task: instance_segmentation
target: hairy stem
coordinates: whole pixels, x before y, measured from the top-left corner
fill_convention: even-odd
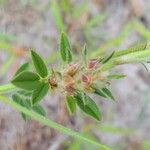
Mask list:
[[[64,134],[71,136],[84,142],[87,142],[96,146],[102,149],[103,150],[112,150],[112,149],[106,146],[95,141],[85,137],[81,134],[72,130],[61,125],[57,123],[52,121],[52,120],[46,118],[24,107],[9,99],[4,96],[0,95],[0,101],[1,101],[6,104],[25,114],[29,116],[33,119],[41,123],[42,123],[42,124],[57,130]]]
[[[7,84],[5,85],[0,85],[0,93],[4,93],[2,94],[7,93],[17,88],[13,85],[11,84]]]

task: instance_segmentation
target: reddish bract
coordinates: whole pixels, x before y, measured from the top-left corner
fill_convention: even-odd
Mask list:
[[[92,69],[96,67],[98,63],[98,60],[96,59],[91,59],[88,64],[88,69]]]

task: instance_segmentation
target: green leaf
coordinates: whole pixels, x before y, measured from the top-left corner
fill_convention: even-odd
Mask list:
[[[93,117],[98,120],[101,120],[101,115],[98,107],[94,101],[89,97],[87,97],[87,101],[85,106],[85,110],[87,114],[91,115]]]
[[[23,113],[21,113],[21,115],[24,121],[29,121],[27,120],[31,119],[29,116]]]
[[[23,72],[14,77],[12,81],[11,82],[12,84],[22,89],[28,90],[32,91],[30,90],[34,90],[36,89],[40,86],[41,86],[42,83],[38,80],[40,80],[40,77],[35,73],[27,71],[28,72]]]
[[[109,89],[105,88],[101,89],[103,90],[103,93],[104,91],[107,96],[108,97],[113,100],[115,100],[112,94]]]
[[[19,104],[29,109],[31,108],[31,105],[30,100],[23,97],[17,94],[13,94],[12,97],[13,100]]]
[[[17,94],[16,94],[12,95],[13,102],[14,101],[20,105],[30,110],[34,110],[33,111],[38,113],[39,114],[45,116],[46,114],[43,108],[41,108],[43,107],[39,105],[31,107],[31,103],[29,99],[25,99],[27,98],[21,96]],[[30,119],[30,117],[29,116],[24,114],[25,113],[21,113],[22,118],[26,121]]]
[[[109,61],[113,56],[115,52],[114,50],[113,52],[102,59],[101,61],[103,64]]]
[[[105,98],[109,98],[113,100],[114,100],[114,98],[111,92],[110,93],[110,89],[109,91],[106,87],[103,88],[99,88],[96,84],[91,87],[95,90],[94,93],[100,96]]]
[[[61,35],[60,44],[60,53],[63,61],[68,63],[72,61],[71,48],[68,38],[67,38],[66,34],[62,33]]]
[[[32,100],[32,105],[34,105],[38,103],[42,98],[45,98],[43,97],[47,94],[49,87],[50,86],[46,83],[43,83],[39,88],[33,91]]]
[[[108,75],[107,78],[108,80],[117,79],[123,78],[127,76],[126,75],[120,74],[114,74],[112,75]]]
[[[28,71],[27,70],[29,67],[29,63],[24,63],[24,64],[20,66],[20,67],[16,72],[14,76],[16,76],[20,73],[24,71]]]
[[[32,107],[33,111],[34,111],[43,116],[46,116],[46,113],[42,106],[38,105],[36,106],[34,106]]]
[[[14,101],[18,104],[30,110],[31,106],[31,104],[29,100],[24,98],[17,94],[16,94],[12,95],[13,102]],[[21,113],[21,115],[25,122],[26,121],[30,119],[30,117],[29,116],[23,113]]]
[[[76,110],[76,105],[75,98],[72,96],[67,96],[66,99],[66,103],[69,113],[71,113],[71,114],[75,112]]]
[[[48,71],[46,66],[43,60],[35,51],[31,50],[31,54],[33,63],[36,70],[39,75],[44,78],[45,77],[48,75]]]
[[[82,48],[82,55],[86,57],[87,55],[87,48],[85,43],[83,50]]]
[[[83,100],[83,96],[82,92],[77,92],[77,94],[75,96],[77,104],[80,108],[84,112],[89,115],[96,119],[96,120],[100,120],[101,118],[101,114],[99,110],[99,109],[94,101],[88,96],[84,93],[85,99],[86,99],[86,103],[84,105]]]
[[[107,95],[102,89],[98,89],[97,87],[93,87],[94,91],[95,89],[94,93],[102,97],[107,98],[108,98]]]
[[[32,96],[32,91],[22,90],[18,90],[17,93],[18,94],[25,97],[28,97]]]
[[[82,55],[85,65],[87,64],[87,48],[85,44],[84,47],[82,51]]]
[[[19,104],[22,105],[22,102],[20,96],[17,94],[16,94],[12,95],[13,102],[14,101]]]

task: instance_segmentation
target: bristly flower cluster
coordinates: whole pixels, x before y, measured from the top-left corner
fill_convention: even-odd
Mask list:
[[[45,115],[45,111],[38,103],[43,99],[50,89],[52,91],[59,91],[64,95],[66,103],[67,108],[71,114],[75,113],[77,105],[84,113],[91,116],[97,120],[101,120],[101,113],[98,106],[92,99],[89,95],[91,93],[96,94],[104,98],[114,100],[114,98],[108,87],[112,79],[117,79],[125,77],[125,75],[117,74],[109,75],[105,74],[105,70],[109,69],[115,65],[122,64],[124,60],[125,63],[133,59],[132,55],[123,58],[122,53],[118,52],[113,52],[103,57],[93,59],[89,58],[86,46],[83,48],[81,56],[82,56],[81,60],[76,61],[73,57],[71,51],[71,46],[67,37],[66,34],[62,33],[60,41],[60,52],[61,56],[64,66],[60,70],[52,69],[49,71],[44,61],[35,51],[31,50],[32,63],[33,63],[36,73],[29,70],[29,63],[25,63],[18,69],[11,82],[14,85],[18,88],[17,92],[12,96],[13,100],[25,107],[29,109],[37,112],[42,115]],[[23,117],[26,121],[29,117],[22,113]],[[123,52],[123,54],[126,52],[128,55],[128,51],[134,51],[131,49]],[[136,57],[137,61],[139,54],[138,56],[135,51]],[[121,58],[118,59],[118,56],[122,56]],[[146,47],[142,48],[145,49]]]

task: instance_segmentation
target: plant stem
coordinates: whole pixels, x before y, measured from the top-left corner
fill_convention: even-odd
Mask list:
[[[0,93],[4,93],[3,94],[11,91],[17,88],[13,85],[11,84],[7,84],[5,85],[0,85]]]
[[[106,146],[95,141],[85,137],[81,134],[72,130],[61,125],[57,123],[52,121],[52,120],[45,118],[45,117],[38,114],[37,113],[27,109],[27,108],[24,107],[9,99],[4,96],[0,95],[0,100],[4,103],[8,105],[25,114],[29,116],[33,119],[41,123],[42,123],[42,124],[57,130],[64,134],[71,136],[84,142],[87,142],[91,144],[95,145],[103,150],[112,150],[112,149]]]

